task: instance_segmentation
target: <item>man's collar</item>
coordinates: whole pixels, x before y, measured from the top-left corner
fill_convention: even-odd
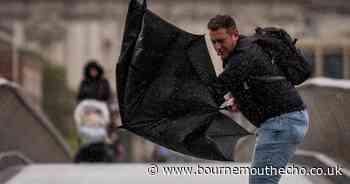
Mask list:
[[[238,38],[236,46],[234,48],[225,59],[223,59],[224,64],[225,66],[228,61],[232,56],[233,55],[241,51],[242,51],[241,44],[242,46],[242,40],[247,37],[243,35],[239,35],[239,38]]]

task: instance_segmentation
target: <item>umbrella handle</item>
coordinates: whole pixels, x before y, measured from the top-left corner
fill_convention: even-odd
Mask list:
[[[220,107],[218,108],[219,112],[221,110],[229,110],[229,107],[231,106],[226,106],[222,107]]]

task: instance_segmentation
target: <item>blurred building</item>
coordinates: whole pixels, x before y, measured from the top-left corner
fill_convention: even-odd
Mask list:
[[[0,25],[0,77],[5,78],[9,80],[14,81],[18,84],[21,85],[25,92],[28,100],[32,102],[36,108],[39,108],[41,104],[42,92],[41,81],[42,83],[42,64],[35,55],[35,52],[16,44],[12,29],[4,25]]]
[[[315,75],[337,78],[350,78],[349,64],[350,16],[350,2],[346,0],[299,0],[293,1],[277,0],[222,0],[218,1],[200,0],[187,1],[181,0],[172,1],[158,0],[149,0],[148,5],[156,13],[182,28],[195,33],[205,33],[207,20],[216,14],[222,13],[229,14],[235,17],[242,33],[252,33],[255,26],[276,26],[283,27],[300,39],[299,45],[304,48],[306,54],[315,64]],[[18,43],[39,48],[43,54],[49,57],[51,62],[67,66],[70,87],[76,90],[80,80],[84,63],[91,58],[99,60],[106,69],[107,76],[114,86],[114,73],[120,47],[128,1],[123,0],[12,0],[0,0],[0,21],[2,25],[6,25],[11,28]]]
[[[4,27],[1,27],[0,25],[0,74],[1,76],[9,79],[13,79],[14,77],[13,65],[12,64],[13,56],[12,58],[13,53],[13,49],[11,32],[9,31]]]
[[[193,0],[189,1],[181,0],[168,1],[164,0],[149,0],[148,5],[154,12],[185,30],[200,34],[206,33],[206,25],[209,19],[217,14],[230,14],[235,18],[241,33],[252,34],[256,26],[276,26],[284,28],[299,39],[298,45],[303,48],[304,53],[314,64],[314,76],[322,76],[334,78],[343,78],[350,79],[350,0],[297,0],[293,1],[281,0]],[[129,0],[0,0],[0,25],[4,25],[11,30],[14,43],[39,50],[49,61],[66,67],[70,89],[76,90],[81,79],[83,67],[86,61],[91,58],[99,60],[106,70],[107,77],[115,90],[115,67],[118,58],[127,8]],[[1,49],[10,50],[8,45],[0,44]],[[4,64],[0,64],[2,73],[11,70],[2,70]],[[27,75],[34,77],[32,72],[28,70]],[[136,143],[147,145],[141,141]]]
[[[0,23],[6,25],[11,28],[18,43],[33,48],[40,50],[43,55],[49,58],[50,62],[61,65],[66,66],[68,77],[69,85],[71,89],[76,90],[82,76],[82,69],[86,61],[91,58],[99,60],[107,71],[107,77],[113,80],[114,67],[117,57],[117,53],[119,46],[122,27],[123,16],[126,12],[126,1],[118,1],[104,0],[100,1],[82,0],[71,1],[65,0],[52,0],[48,1],[42,0],[0,0]]]

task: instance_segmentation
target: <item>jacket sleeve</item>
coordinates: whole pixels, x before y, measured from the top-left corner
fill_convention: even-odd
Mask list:
[[[103,82],[103,89],[104,87],[103,92],[104,90],[103,96],[103,100],[107,102],[111,99],[111,88],[107,79],[104,79]]]
[[[84,84],[84,81],[82,81],[79,86],[78,94],[76,99],[77,103],[78,103],[84,99],[86,98],[86,96],[85,92],[83,88]]]
[[[214,84],[218,95],[223,97],[226,94],[231,91],[235,91],[242,87],[248,78],[251,73],[253,69],[255,64],[254,61],[259,58],[257,53],[256,52],[257,47],[253,47],[255,48],[251,48],[251,50],[231,56],[231,57],[228,62],[227,67],[218,77],[217,82],[218,83]]]

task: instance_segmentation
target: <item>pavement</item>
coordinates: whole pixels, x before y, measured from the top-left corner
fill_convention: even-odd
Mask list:
[[[35,165],[30,165],[23,168],[14,176],[7,181],[6,184],[90,184],[114,184],[118,183],[139,184],[152,184],[165,183],[169,184],[188,183],[197,183],[204,184],[215,183],[219,184],[231,183],[248,184],[248,175],[229,174],[223,170],[219,171],[218,168],[223,167],[237,168],[240,167],[245,168],[250,165],[247,163],[238,163],[221,162],[217,163],[190,163],[184,164],[177,163],[155,164],[102,164],[82,164],[78,165],[70,164],[57,164]],[[310,184],[314,183],[321,184],[329,184],[329,182],[321,178],[310,178],[306,176],[296,175],[284,175],[279,184]],[[165,168],[192,168],[193,173],[191,174],[180,173],[166,174]]]

